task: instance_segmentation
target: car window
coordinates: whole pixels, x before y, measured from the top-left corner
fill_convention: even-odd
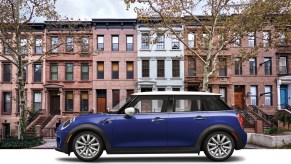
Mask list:
[[[196,111],[200,111],[202,110],[202,106],[200,96],[175,96],[175,111],[178,112],[185,112]]]
[[[202,97],[204,108],[203,110],[208,111],[214,111],[229,110],[229,107],[224,103],[222,101],[219,96],[202,96]]]
[[[136,113],[156,113],[163,112],[163,109],[166,107],[167,103],[167,97],[165,96],[138,96],[135,101],[131,103],[128,107],[134,107]]]

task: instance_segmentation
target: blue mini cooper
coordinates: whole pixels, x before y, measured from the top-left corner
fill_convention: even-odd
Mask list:
[[[57,146],[56,150],[68,154],[72,152],[81,160],[86,161],[92,161],[98,159],[105,149],[108,154],[159,153],[198,153],[203,150],[207,157],[216,161],[222,161],[228,159],[232,154],[235,148],[237,150],[244,148],[247,140],[247,136],[242,127],[243,123],[240,115],[221,100],[219,94],[199,92],[142,92],[133,94],[130,98],[122,102],[107,113],[82,115],[66,121],[59,126],[56,133]]]

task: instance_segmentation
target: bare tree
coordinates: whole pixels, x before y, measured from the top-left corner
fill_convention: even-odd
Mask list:
[[[138,16],[138,20],[144,23],[149,27],[153,29],[156,33],[160,33],[161,31],[168,32],[177,37],[178,40],[183,44],[187,51],[189,53],[199,59],[203,66],[203,80],[202,91],[207,91],[208,88],[209,78],[215,76],[214,72],[220,67],[219,61],[221,57],[224,57],[224,47],[234,44],[239,44],[239,40],[244,37],[255,37],[255,32],[262,32],[266,27],[274,31],[281,28],[285,28],[288,21],[290,22],[290,0],[218,0],[123,0],[130,8],[130,4],[139,3],[134,9]],[[256,57],[259,48],[266,48],[264,49],[274,48],[270,43],[267,47],[261,44],[257,44],[246,48],[241,47],[240,52],[241,62],[251,57]],[[197,42],[196,49],[185,40],[184,35],[175,31],[175,27],[178,23],[185,26],[185,32],[195,34]],[[273,46],[275,42],[275,36],[280,36],[275,34],[272,38],[274,39]],[[269,35],[267,39],[272,39]],[[198,28],[190,28],[194,26]]]
[[[15,79],[17,95],[17,101],[20,115],[19,124],[19,128],[18,135],[19,139],[25,138],[26,132],[26,122],[28,110],[28,105],[26,101],[24,73],[24,68],[36,62],[43,62],[46,58],[59,55],[59,53],[53,52],[57,49],[65,46],[61,46],[68,42],[54,42],[46,45],[46,39],[44,34],[38,38],[34,37],[35,30],[34,28],[37,23],[35,23],[36,20],[43,19],[51,22],[46,23],[47,28],[56,28],[60,27],[67,30],[60,30],[59,35],[66,36],[72,36],[76,33],[81,33],[79,21],[70,21],[66,18],[59,15],[55,9],[56,0],[1,0],[0,9],[1,12],[0,17],[0,40],[3,46],[3,50],[0,54],[0,57],[5,59],[17,68],[16,79]],[[37,43],[40,48],[37,56],[32,48],[36,45]],[[80,43],[83,41],[80,37],[80,41],[75,41]],[[87,31],[91,28],[84,27]]]

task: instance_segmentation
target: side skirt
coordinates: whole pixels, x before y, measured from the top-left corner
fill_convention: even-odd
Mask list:
[[[118,148],[107,150],[107,154],[144,154],[167,153],[199,153],[200,151],[200,150],[195,148],[189,147],[172,147],[170,148]]]

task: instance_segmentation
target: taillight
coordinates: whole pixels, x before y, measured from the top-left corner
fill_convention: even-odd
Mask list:
[[[238,116],[238,120],[242,128],[244,127],[243,124],[243,118],[239,113]]]

